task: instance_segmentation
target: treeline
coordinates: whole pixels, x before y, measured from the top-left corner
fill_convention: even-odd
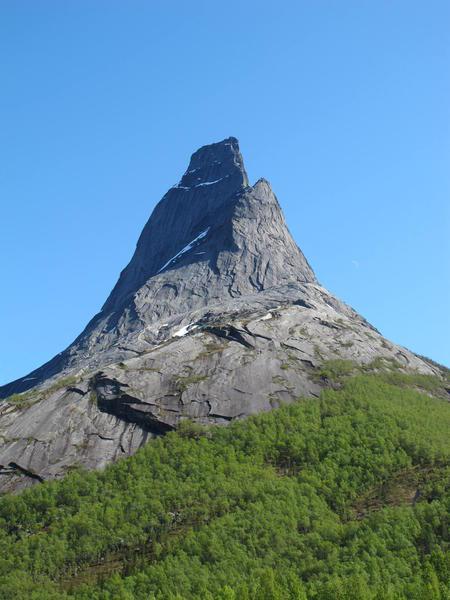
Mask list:
[[[450,600],[450,540],[448,526],[450,511],[450,406],[448,401],[431,395],[429,379],[426,394],[414,389],[421,385],[414,376],[395,382],[391,373],[388,380],[382,375],[358,375],[344,380],[340,389],[324,391],[319,399],[307,399],[223,428],[209,429],[187,423],[181,430],[151,442],[132,457],[119,462],[98,473],[75,471],[59,481],[38,485],[16,496],[6,496],[0,499],[0,599],[147,600],[151,599],[264,600]]]

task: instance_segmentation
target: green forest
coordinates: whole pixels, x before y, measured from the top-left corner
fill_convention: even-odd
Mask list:
[[[330,383],[319,398],[302,399],[273,411],[233,423],[226,427],[206,428],[186,421],[181,428],[149,443],[134,455],[96,473],[76,469],[61,480],[36,485],[20,494],[0,498],[0,599],[5,600],[29,599],[124,600],[181,599],[232,600],[450,600],[450,406],[444,382],[437,378],[404,374],[394,369],[357,372],[350,365],[336,361],[325,366],[318,375]]]

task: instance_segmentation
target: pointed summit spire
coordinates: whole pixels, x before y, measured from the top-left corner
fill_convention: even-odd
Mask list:
[[[187,170],[183,176],[178,187],[191,189],[196,187],[200,187],[215,184],[226,179],[229,187],[249,186],[248,178],[245,170],[242,156],[239,149],[239,144],[237,139],[233,137],[229,137],[217,143],[206,145],[197,150],[191,157],[189,165]]]
[[[171,188],[156,206],[141,234],[133,258],[123,272],[101,311],[119,310],[127,298],[149,279],[163,271],[161,267],[207,228],[212,229],[235,197],[249,187],[248,179],[237,139],[232,136],[219,142],[206,145],[197,150],[191,157],[188,168],[177,185]]]

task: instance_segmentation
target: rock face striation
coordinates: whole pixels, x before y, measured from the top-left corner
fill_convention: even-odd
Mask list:
[[[202,147],[194,154],[180,182],[169,190],[155,208],[140,237],[134,254],[99,313],[93,318],[78,338],[63,352],[27,376],[0,388],[0,437],[0,490],[14,490],[60,475],[77,465],[95,469],[133,452],[152,437],[177,427],[185,418],[208,424],[221,424],[290,402],[302,395],[317,396],[322,385],[315,374],[325,360],[343,358],[365,364],[377,358],[396,361],[409,370],[435,374],[437,369],[407,350],[385,340],[366,320],[323,288],[289,232],[277,200],[268,182],[262,178],[250,186],[236,138]]]

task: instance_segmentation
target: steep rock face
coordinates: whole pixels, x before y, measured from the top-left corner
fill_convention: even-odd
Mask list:
[[[431,374],[438,371],[405,349],[388,342],[364,319],[319,285],[308,263],[290,235],[276,197],[264,178],[250,187],[236,138],[230,138],[202,148],[195,153],[179,184],[171,188],[155,208],[140,237],[134,255],[101,310],[68,349],[26,377],[0,388],[0,398],[30,390],[0,404],[0,489],[12,490],[60,475],[77,464],[94,469],[133,452],[148,439],[174,428],[185,418],[208,424],[221,424],[281,405],[302,395],[317,396],[323,383],[316,376],[317,368],[327,359],[347,358],[364,365],[378,358],[395,361],[407,369]]]

